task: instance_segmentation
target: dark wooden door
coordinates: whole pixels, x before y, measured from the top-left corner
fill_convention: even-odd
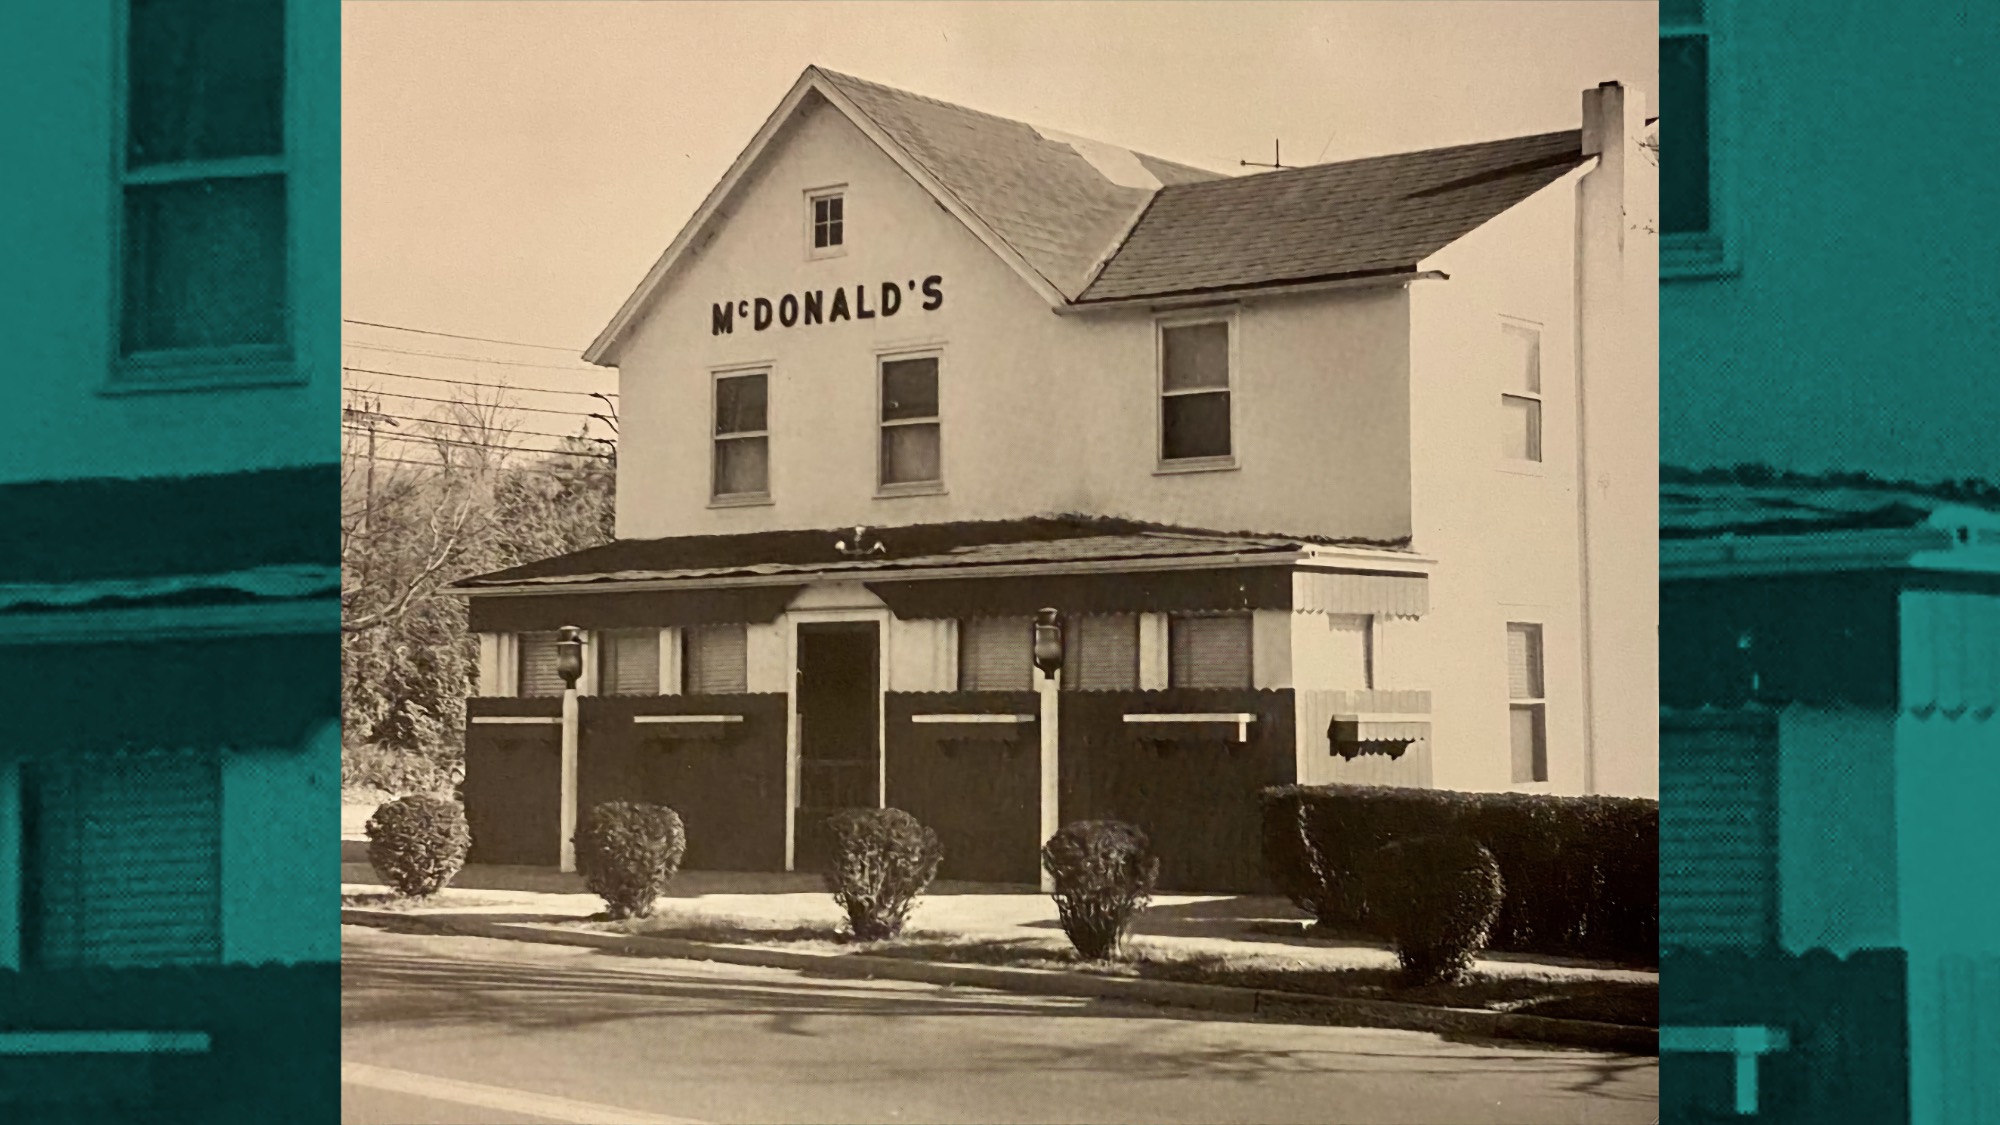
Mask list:
[[[798,632],[797,694],[800,731],[800,764],[795,861],[796,870],[816,870],[823,864],[827,843],[824,824],[829,815],[843,809],[879,807],[880,801],[880,740],[879,639],[875,622],[800,624]]]

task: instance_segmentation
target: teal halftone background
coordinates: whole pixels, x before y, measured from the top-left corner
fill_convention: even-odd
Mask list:
[[[334,0],[80,0],[0,10],[0,151],[0,541],[0,845],[0,1121],[333,1122],[338,1118],[339,6]]]
[[[1719,1050],[1669,1050],[1661,1062],[1664,1121],[2000,1123],[2000,787],[2000,473],[2000,380],[1993,371],[2000,297],[1992,250],[2000,241],[2000,89],[1990,73],[2000,40],[2000,7],[1981,3],[1875,4],[1662,0],[1661,19],[1663,206],[1660,432],[1663,463],[1686,470],[1751,465],[1750,471],[1662,472],[1662,943],[1708,946],[1711,952],[1663,956],[1662,1019],[1665,1028],[1758,1026],[1784,1029],[1787,1041],[1757,1057],[1758,1112],[1720,1118],[1741,1085],[1734,1058]]]

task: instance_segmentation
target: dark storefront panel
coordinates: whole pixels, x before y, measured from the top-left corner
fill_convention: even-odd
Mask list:
[[[1660,589],[1660,703],[1681,708],[1728,707],[1755,700],[1862,706],[1895,706],[1899,656],[1898,575],[1874,574],[1816,574],[1662,582]]]
[[[915,715],[1038,715],[1039,699],[1034,692],[967,692],[959,693],[892,693],[886,697],[888,805],[905,810],[938,833],[944,852],[939,879],[1032,884],[1039,878],[1039,831],[1040,728],[1037,721],[1014,724],[913,722]]]
[[[1181,690],[1150,692],[1065,694],[1061,719],[1060,820],[1115,819],[1132,822],[1147,832],[1161,858],[1160,890],[1270,892],[1270,884],[1262,869],[1259,791],[1267,786],[1291,783],[1295,778],[1294,703],[1291,690]],[[1127,713],[1248,713],[1256,716],[1243,743],[1223,739],[1219,723],[1183,728],[1175,724],[1127,724]]]
[[[477,718],[497,716],[557,718],[560,714],[560,700],[475,698],[468,700],[465,775],[462,792],[472,839],[469,863],[556,865],[559,859],[560,727],[554,724],[480,724]]]
[[[579,819],[596,803],[619,800],[660,804],[674,809],[682,819],[688,844],[681,866],[691,870],[779,871],[783,869],[787,703],[785,695],[760,693],[699,696],[591,697],[580,700]],[[673,715],[738,716],[740,723],[635,723],[635,717]]]

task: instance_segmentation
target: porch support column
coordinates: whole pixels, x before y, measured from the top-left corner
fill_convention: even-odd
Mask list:
[[[1052,876],[1040,862],[1040,847],[1060,828],[1058,807],[1059,681],[1054,675],[1042,675],[1035,680],[1039,701],[1040,761],[1040,834],[1036,846],[1041,891],[1048,894],[1054,891]]]
[[[577,828],[579,707],[576,687],[571,683],[562,696],[560,802],[560,871],[567,873],[576,871],[574,836]]]

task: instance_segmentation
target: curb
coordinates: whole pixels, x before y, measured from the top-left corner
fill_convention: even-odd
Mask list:
[[[478,937],[592,948],[634,956],[671,958],[794,970],[816,976],[861,979],[890,979],[947,986],[968,986],[1030,994],[1130,1001],[1236,1015],[1254,1015],[1276,1021],[1405,1030],[1657,1056],[1658,1032],[1652,1028],[1383,1001],[1257,990],[1227,986],[1111,977],[1038,969],[921,961],[861,954],[810,954],[759,946],[728,945],[673,938],[580,931],[545,923],[493,922],[464,917],[451,918],[343,907],[340,922],[396,932]]]

